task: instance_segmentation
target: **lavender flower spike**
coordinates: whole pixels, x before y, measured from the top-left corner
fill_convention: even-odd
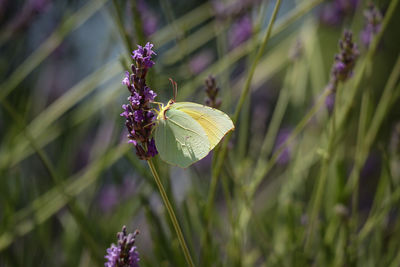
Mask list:
[[[135,238],[139,233],[137,229],[133,234],[127,234],[126,230],[126,226],[123,226],[122,231],[117,234],[118,241],[117,245],[113,244],[107,250],[107,254],[105,257],[107,260],[104,267],[139,267],[138,261],[140,261],[138,252],[137,251],[136,246],[134,246]]]
[[[363,44],[367,47],[369,46],[374,36],[378,34],[380,32],[381,28],[382,19],[382,15],[381,13],[373,3],[369,3],[367,8],[364,12],[364,15],[366,19],[366,24],[364,28],[361,33],[361,40]]]
[[[329,83],[326,88],[331,94],[326,97],[325,104],[329,112],[333,110],[335,99],[335,94],[339,82],[344,82],[348,80],[352,75],[356,60],[357,60],[359,53],[357,46],[352,39],[352,34],[350,31],[346,30],[343,35],[343,39],[339,41],[339,45],[340,49],[339,53],[335,55],[335,59],[331,71],[331,78]]]
[[[124,111],[120,115],[126,118],[125,124],[128,130],[129,143],[134,145],[136,149],[136,153],[140,159],[147,160],[158,153],[154,145],[154,141],[151,136],[151,132],[153,123],[154,115],[150,108],[150,102],[154,101],[157,94],[146,85],[146,76],[148,71],[155,63],[150,59],[155,53],[152,49],[154,45],[148,42],[145,46],[138,45],[138,49],[132,52],[132,57],[135,63],[131,65],[132,73],[126,72],[122,84],[126,86],[131,95],[128,98],[129,104],[121,105]]]
[[[357,46],[352,39],[352,34],[350,31],[346,30],[343,35],[343,39],[339,41],[340,52],[335,56],[335,61],[332,67],[331,74],[331,80],[330,82],[332,86],[332,90],[335,91],[337,87],[338,81],[344,82],[352,76],[352,72],[359,54]]]

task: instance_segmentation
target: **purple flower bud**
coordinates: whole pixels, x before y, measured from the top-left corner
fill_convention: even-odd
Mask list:
[[[359,53],[357,46],[352,39],[352,33],[349,31],[345,31],[344,34],[343,39],[339,41],[339,45],[340,49],[339,54],[335,55],[335,62],[332,68],[331,73],[331,84],[336,87],[337,82],[341,81],[343,82],[352,76],[352,72],[356,61],[358,57]],[[335,90],[337,88],[332,88]]]
[[[151,56],[157,54],[153,51],[152,50],[153,44],[152,44],[149,42],[143,47],[139,45],[138,44],[138,49],[133,51],[132,53],[133,53],[132,57],[139,65],[143,65],[146,68],[151,68],[154,64],[155,63],[151,60]]]
[[[131,84],[130,79],[130,74],[127,70],[125,73],[125,77],[122,81],[122,84],[128,87],[130,87]]]
[[[278,150],[286,141],[290,136],[291,132],[291,130],[287,128],[284,128],[280,130],[277,136],[276,141],[275,150]],[[291,155],[291,147],[289,146],[287,146],[281,153],[279,156],[277,160],[277,164],[281,165],[285,165],[286,164],[290,161]]]
[[[133,92],[133,95],[132,95],[128,97],[128,101],[130,102],[133,107],[136,107],[140,105],[140,100],[142,99],[142,95],[141,97],[137,92]]]
[[[146,86],[144,89],[143,93],[145,101],[150,101],[150,102],[154,100],[157,95],[155,92],[148,87]]]
[[[329,113],[331,113],[333,111],[336,95],[333,91],[332,93],[331,93],[326,97],[325,101],[325,105]]]
[[[127,142],[134,145],[135,146],[137,146],[137,141],[131,139]]]
[[[128,118],[130,114],[130,110],[129,105],[127,105],[123,104],[122,107],[124,110],[125,111],[121,113],[120,116],[122,116],[126,118]]]
[[[140,0],[137,2],[137,6],[142,22],[144,34],[147,36],[149,36],[155,32],[157,30],[158,26],[158,18],[155,14],[149,7],[146,3],[145,0]]]
[[[138,110],[134,111],[134,119],[136,122],[140,122],[143,121],[144,117],[143,115],[143,111],[141,110]]]
[[[243,16],[241,19],[232,26],[232,30],[230,31],[229,40],[229,45],[231,49],[232,49],[238,46],[244,42],[251,37],[252,33],[252,22],[250,17],[248,16]]]
[[[139,267],[138,262],[140,261],[136,246],[134,246],[135,238],[139,232],[137,230],[132,234],[127,235],[126,231],[126,227],[124,226],[121,233],[120,231],[117,235],[118,240],[117,245],[113,244],[106,250],[107,254],[105,257],[107,260],[104,267],[116,267],[120,266],[131,267]]]
[[[111,247],[106,250],[107,254],[105,257],[106,258],[108,262],[106,264],[105,262],[105,267],[114,267],[118,266],[117,263],[121,253],[121,248],[116,246],[117,245],[112,244]]]
[[[367,8],[364,12],[364,15],[366,19],[366,24],[364,28],[361,32],[361,40],[363,44],[367,47],[369,46],[372,41],[373,37],[379,33],[381,29],[382,15],[378,8],[371,3],[370,2]]]
[[[158,152],[156,148],[154,139],[153,137],[147,145],[148,153],[149,158],[150,157],[153,157],[158,154]]]

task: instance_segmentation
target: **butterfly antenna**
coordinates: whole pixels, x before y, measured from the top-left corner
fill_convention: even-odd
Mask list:
[[[174,103],[176,101],[177,89],[177,83],[171,78],[169,78],[170,81],[172,85],[173,89],[173,99]]]

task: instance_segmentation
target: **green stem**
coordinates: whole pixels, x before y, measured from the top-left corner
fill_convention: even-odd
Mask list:
[[[187,262],[190,267],[194,267],[195,266],[191,257],[182,232],[177,219],[176,217],[165,190],[159,177],[157,172],[151,159],[147,160],[150,169],[154,177],[156,183],[160,192],[160,194],[167,210],[176,232],[180,244]]]
[[[319,178],[317,182],[316,188],[313,195],[312,202],[313,205],[310,214],[310,223],[308,228],[308,232],[306,238],[305,249],[307,253],[310,248],[313,237],[315,224],[316,224],[319,211],[320,210],[325,189],[325,186],[327,179],[330,159],[332,154],[333,146],[335,139],[336,128],[335,127],[335,118],[336,110],[338,105],[337,103],[339,100],[339,86],[336,93],[335,99],[330,126],[331,126],[327,150],[325,155],[323,159],[322,165],[320,171]]]

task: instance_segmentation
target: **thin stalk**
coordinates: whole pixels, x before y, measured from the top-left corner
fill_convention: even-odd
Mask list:
[[[359,120],[357,136],[356,155],[362,154],[363,147],[362,147],[366,132],[367,128],[367,116],[370,104],[370,89],[372,88],[367,87],[363,92],[362,96],[360,113]],[[353,230],[352,233],[357,233],[358,223],[358,209],[359,187],[359,178],[358,176],[353,187],[352,204],[352,211],[351,222],[350,226]],[[371,78],[371,71],[372,67],[370,63],[366,70],[369,82]],[[358,175],[362,167],[357,159],[354,167],[357,171]]]
[[[147,162],[152,173],[158,188],[161,196],[174,227],[180,244],[187,262],[190,267],[194,267],[195,266],[191,257],[182,232],[177,219],[175,215],[174,211],[169,201],[168,197],[164,188],[157,172],[151,159],[150,158]]]
[[[333,145],[334,145],[336,129],[335,126],[335,116],[338,105],[337,103],[339,99],[339,90],[340,86],[339,86],[336,93],[336,99],[334,103],[332,114],[332,118],[330,122],[330,133],[328,137],[328,145],[326,155],[323,159],[322,165],[320,171],[319,178],[317,182],[316,188],[313,194],[312,203],[312,208],[310,212],[310,222],[306,236],[305,249],[307,253],[310,249],[311,243],[313,239],[314,232],[314,228],[316,224],[318,215],[320,210],[325,190],[325,185],[327,181],[328,172],[329,168],[329,164],[333,150]]]

